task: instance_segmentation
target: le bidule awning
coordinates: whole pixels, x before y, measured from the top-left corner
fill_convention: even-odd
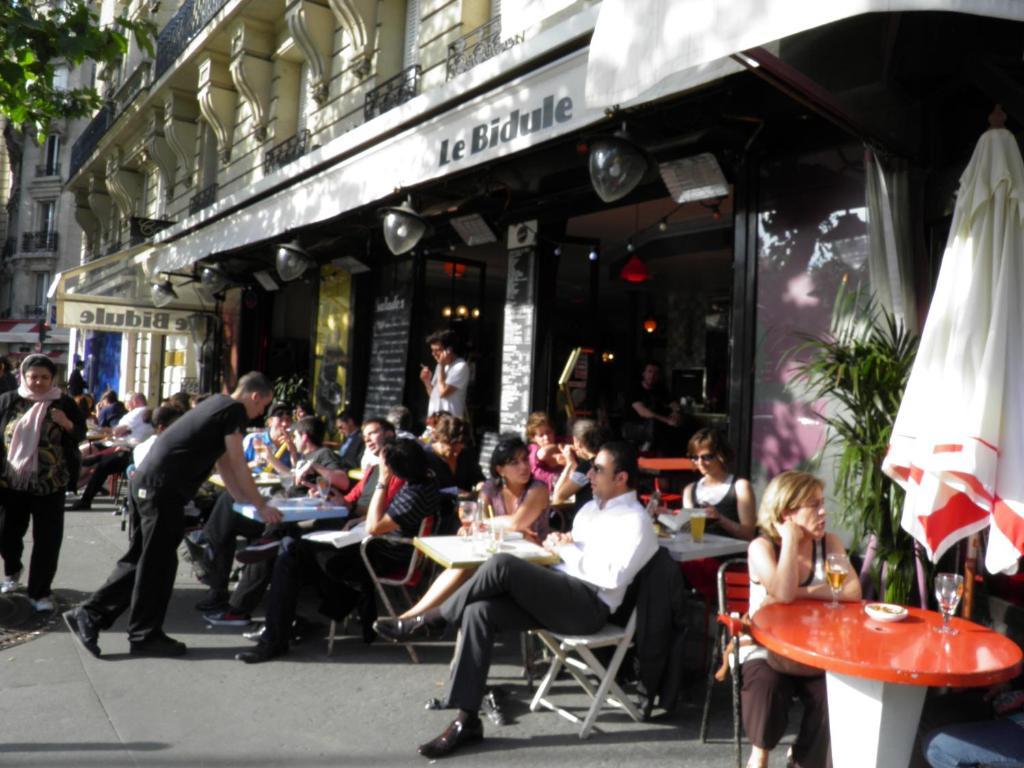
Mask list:
[[[710,67],[719,60],[810,29],[859,15],[878,12],[935,11],[953,12],[1024,21],[1024,3],[1019,0],[828,0],[820,3],[806,0],[603,0],[589,50],[586,90],[587,106],[600,108],[623,105],[649,92],[668,78]]]
[[[962,177],[950,233],[917,355],[895,424],[883,469],[907,491],[902,523],[935,561],[955,542],[975,532],[990,530],[985,563],[990,573],[1014,569],[1024,549],[1024,290],[1024,164],[1014,135],[1000,127],[984,132]]]

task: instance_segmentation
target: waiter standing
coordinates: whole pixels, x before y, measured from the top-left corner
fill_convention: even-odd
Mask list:
[[[109,628],[121,613],[130,606],[128,631],[132,656],[177,656],[186,653],[186,645],[165,635],[162,628],[177,569],[177,549],[184,531],[183,509],[216,465],[229,493],[237,500],[254,505],[265,523],[280,523],[280,513],[261,498],[244,459],[241,439],[248,423],[262,415],[272,399],[272,383],[263,373],[251,372],[241,377],[232,395],[214,394],[179,419],[160,436],[130,482],[130,498],[137,518],[128,552],[119,560],[105,584],[79,607],[64,613],[64,619],[74,635],[93,656],[99,656],[98,631]]]

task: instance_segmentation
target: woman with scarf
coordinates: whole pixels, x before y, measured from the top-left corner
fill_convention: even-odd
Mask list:
[[[51,587],[56,571],[63,534],[64,499],[71,468],[77,461],[78,443],[85,438],[86,426],[81,411],[71,398],[54,385],[56,366],[46,355],[35,354],[27,356],[21,366],[21,382],[17,389],[0,395],[0,433],[3,449],[3,465],[0,474],[0,553],[4,562],[4,578],[0,591],[5,593],[17,590],[23,567],[24,538],[31,518],[33,531],[33,543],[27,592],[34,609],[39,612],[54,610]]]

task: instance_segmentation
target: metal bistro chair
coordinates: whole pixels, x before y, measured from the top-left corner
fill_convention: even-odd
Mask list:
[[[406,544],[412,547],[414,540],[406,537],[380,536],[366,536],[359,545],[361,557],[374,585],[375,590],[390,617],[395,618],[398,614],[388,593],[388,587],[401,592],[408,607],[413,604],[412,590],[424,583],[428,575],[432,570],[432,563],[418,550],[414,548],[406,567],[386,573],[377,573],[368,555],[368,548],[374,541],[383,541],[389,544]],[[437,520],[432,516],[428,516],[421,522],[417,537],[429,536],[433,530]],[[329,628],[327,653],[332,654],[336,635],[336,621],[332,620]],[[413,663],[419,663],[419,659],[413,644],[406,642],[405,647]]]
[[[632,640],[636,626],[637,616],[634,608],[625,628],[609,624],[595,634],[578,636],[562,635],[546,630],[532,630],[531,634],[539,638],[552,653],[552,661],[530,705],[530,710],[535,711],[542,705],[575,723],[581,723],[579,739],[587,739],[597,717],[605,704],[625,710],[634,721],[642,721],[642,714],[614,680]],[[584,720],[556,705],[546,698],[551,687],[563,667],[571,674],[593,700]],[[614,652],[606,669],[594,655],[593,649],[613,646]],[[587,673],[595,675],[599,682],[596,688]],[[572,657],[569,653],[575,653],[579,658]]]
[[[705,699],[700,729],[701,743],[707,743],[707,736],[710,706],[716,666],[722,662],[729,649],[730,640],[736,640],[732,644],[732,665],[730,670],[733,710],[733,736],[736,746],[738,767],[742,768],[742,745],[740,711],[741,668],[740,663],[740,637],[745,629],[740,618],[748,612],[750,587],[746,558],[735,558],[724,562],[720,567],[717,574],[719,636],[708,672]]]

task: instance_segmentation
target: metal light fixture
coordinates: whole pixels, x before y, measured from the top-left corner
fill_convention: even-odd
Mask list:
[[[199,275],[199,284],[211,294],[216,294],[226,288],[230,282],[227,276],[219,269],[213,266],[206,265],[201,268]]]
[[[398,206],[388,207],[380,209],[383,219],[383,233],[386,245],[393,254],[398,255],[405,253],[413,249],[419,242],[427,231],[427,223],[413,208],[409,199]]]
[[[698,155],[660,163],[659,170],[666,187],[674,201],[679,204],[701,200],[727,197],[730,192],[729,184],[715,156],[710,153],[703,153]]]
[[[276,271],[282,281],[288,282],[299,278],[313,265],[313,261],[296,239],[290,242],[278,245],[275,258]]]
[[[152,301],[155,307],[162,308],[177,300],[178,298],[177,294],[169,279],[166,278],[162,281],[153,283],[150,290]]]
[[[595,139],[590,143],[589,164],[590,178],[595,191],[602,200],[609,203],[623,198],[635,189],[647,171],[648,163],[644,152],[631,140],[624,126],[613,135]]]
[[[451,219],[450,223],[466,245],[471,246],[496,242],[496,236],[482,216],[474,213]]]

